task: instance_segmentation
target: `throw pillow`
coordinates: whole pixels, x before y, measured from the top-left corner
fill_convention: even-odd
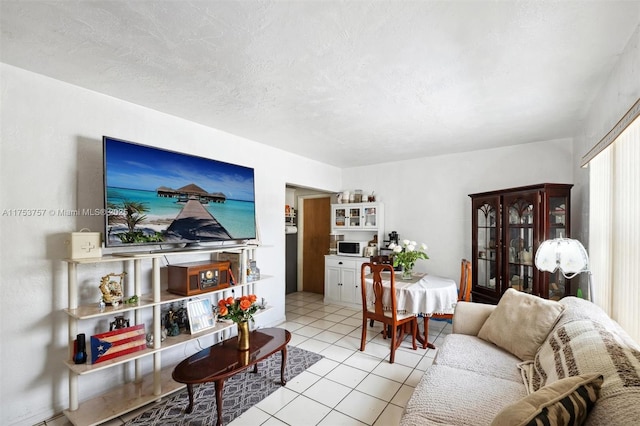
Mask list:
[[[522,360],[533,360],[537,350],[542,344],[557,322],[565,307],[558,302],[544,299],[510,288],[504,293],[497,306],[483,325],[478,334],[479,338],[492,343],[508,351]]]
[[[566,426],[571,425],[582,425],[596,402],[603,379],[602,375],[595,374],[568,377],[542,388],[519,401],[504,408],[494,419],[491,426],[560,425]]]

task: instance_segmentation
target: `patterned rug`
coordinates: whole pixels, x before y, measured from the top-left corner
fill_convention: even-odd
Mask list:
[[[223,389],[223,423],[227,424],[257,403],[281,387],[280,376],[281,354],[278,352],[269,358],[258,363],[258,374],[252,373],[253,367],[240,373],[225,381]],[[195,426],[212,425],[216,424],[217,409],[215,399],[215,388],[213,383],[194,385],[194,407],[191,414],[186,414],[185,410],[188,405],[188,396],[186,388],[171,397],[165,402],[151,408],[130,421],[126,425],[190,425]],[[287,382],[324,357],[321,355],[288,345],[285,375]]]

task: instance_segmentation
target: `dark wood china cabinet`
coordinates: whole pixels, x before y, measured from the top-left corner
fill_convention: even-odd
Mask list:
[[[472,300],[478,302],[496,304],[507,289],[512,288],[545,298],[557,300],[572,293],[570,282],[558,272],[554,273],[541,272],[534,265],[536,251],[542,242],[548,239],[563,237],[570,238],[570,192],[573,185],[545,183],[541,184],[473,194],[468,195],[472,198]]]

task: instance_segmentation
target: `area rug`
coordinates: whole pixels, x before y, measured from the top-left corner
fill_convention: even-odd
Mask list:
[[[253,373],[252,367],[234,376],[226,381],[223,388],[223,423],[227,424],[257,403],[281,387],[280,378],[281,355],[280,351],[269,358],[258,363],[258,373]],[[199,426],[216,424],[217,410],[215,399],[215,388],[213,383],[194,385],[194,407],[192,413],[186,415],[185,410],[188,405],[188,395],[185,389],[168,398],[165,402],[154,406],[125,424],[142,426],[161,425],[184,425]],[[288,345],[285,378],[287,382],[324,357],[321,355]]]

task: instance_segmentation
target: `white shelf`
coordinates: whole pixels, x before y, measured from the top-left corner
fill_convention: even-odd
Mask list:
[[[179,345],[211,335],[216,334],[235,327],[235,323],[224,321],[220,321],[214,327],[195,334],[183,333],[176,336],[168,336],[158,349],[148,348],[110,360],[94,364],[75,364],[70,360],[64,361],[67,367],[76,374],[81,375],[89,374],[116,366],[166,350]],[[258,311],[253,317],[257,317],[272,308],[268,307]]]
[[[208,248],[186,249],[153,250],[151,251],[145,250],[129,252],[116,252],[108,254],[98,258],[68,259],[63,260],[68,263],[83,264],[118,262],[130,260],[159,258],[165,256],[184,255],[207,254],[222,252],[235,252],[239,253],[245,250],[255,249],[262,246],[256,245],[230,245],[226,246],[219,246]]]
[[[211,294],[239,289],[261,282],[272,277],[267,275],[261,275],[260,280],[240,284],[201,294],[188,296],[184,296],[171,293],[165,290],[160,293],[161,300],[157,302],[153,302],[153,294],[144,294],[139,297],[139,301],[135,304],[121,304],[117,307],[107,306],[101,311],[97,304],[87,305],[83,305],[76,308],[65,308],[63,311],[73,318],[80,320],[103,317],[130,311],[152,307],[156,305],[161,305],[183,301],[201,297],[205,297]]]
[[[186,385],[175,382],[171,377],[174,366],[172,366],[161,370],[160,376],[162,392],[158,395],[154,395],[154,385],[152,376],[145,377],[139,382],[127,383],[99,396],[82,402],[78,409],[73,411],[65,410],[64,414],[72,424],[79,426],[90,426],[97,425],[116,418],[122,414],[137,409],[171,394],[186,387]]]

